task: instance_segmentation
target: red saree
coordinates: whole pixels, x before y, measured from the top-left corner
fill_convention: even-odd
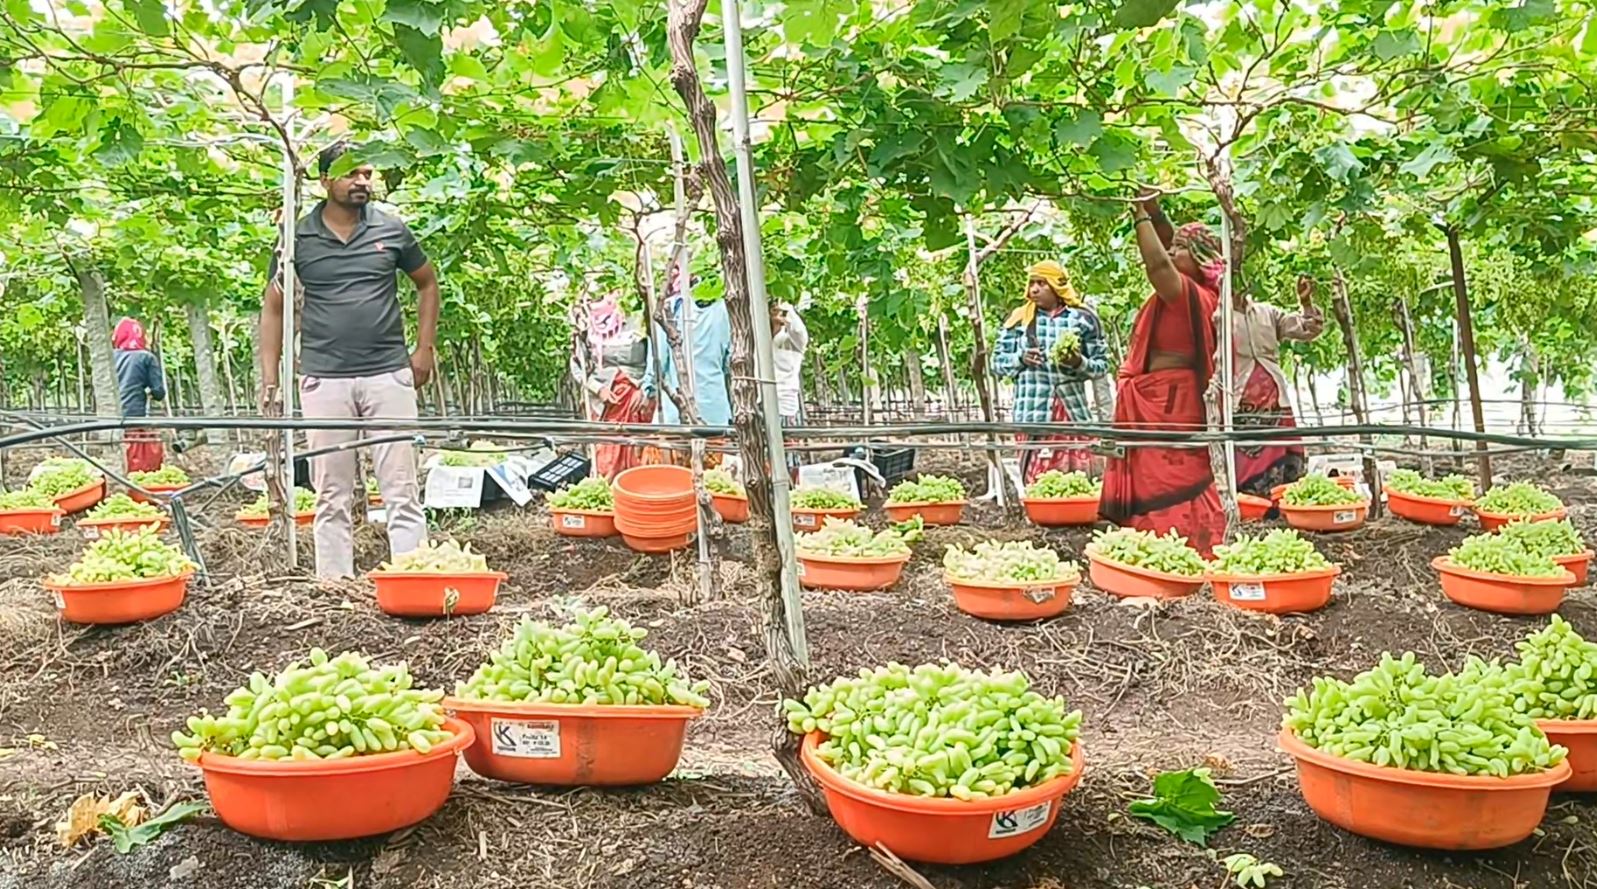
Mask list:
[[[608,401],[600,418],[604,422],[628,424],[648,424],[654,415],[653,404],[645,398],[640,388],[623,372],[618,371],[610,388],[612,400]],[[595,474],[610,480],[624,470],[643,463],[643,446],[622,444],[600,444],[595,449]]]
[[[1139,430],[1202,431],[1208,428],[1203,396],[1213,372],[1215,336],[1212,319],[1219,299],[1214,292],[1189,279],[1182,300],[1168,304],[1155,294],[1139,310],[1130,339],[1128,355],[1119,373],[1114,426]],[[1158,447],[1127,445],[1126,456],[1108,460],[1100,507],[1101,515],[1117,524],[1162,534],[1172,528],[1207,558],[1223,539],[1225,521],[1206,447]],[[1179,351],[1191,351],[1193,367],[1147,371],[1150,351],[1157,339],[1162,347],[1190,339]]]

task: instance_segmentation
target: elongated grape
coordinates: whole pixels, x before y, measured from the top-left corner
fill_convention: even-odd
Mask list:
[[[1477,508],[1485,512],[1497,514],[1529,516],[1538,515],[1557,510],[1563,505],[1559,498],[1540,486],[1531,482],[1520,481],[1492,486],[1475,504]]]
[[[798,552],[806,555],[859,558],[910,555],[911,545],[922,538],[923,520],[917,516],[906,522],[897,524],[876,532],[851,520],[844,520],[826,517],[818,531],[796,535],[795,545]]]
[[[1316,550],[1313,544],[1291,529],[1275,529],[1261,536],[1240,535],[1232,543],[1216,546],[1214,559],[1211,564],[1212,569],[1223,574],[1242,576],[1298,573],[1330,567],[1330,562]]]
[[[1198,576],[1203,574],[1207,566],[1201,555],[1187,544],[1187,539],[1178,535],[1173,529],[1163,536],[1131,528],[1114,528],[1095,532],[1092,540],[1087,546],[1087,551],[1111,562],[1184,576]]]
[[[1364,499],[1358,494],[1326,476],[1318,474],[1311,474],[1287,486],[1281,497],[1283,503],[1290,506],[1327,506],[1359,503]]]
[[[547,496],[548,505],[555,509],[582,510],[604,512],[613,510],[613,498],[609,483],[603,478],[596,477],[584,479],[576,484],[563,487]]]
[[[1057,499],[1061,498],[1095,496],[1101,492],[1101,482],[1088,477],[1084,472],[1076,471],[1067,473],[1059,470],[1049,470],[1036,478],[1026,489],[1026,497],[1036,499]]]
[[[1074,562],[1062,560],[1056,552],[1045,547],[1035,547],[1030,541],[988,542],[977,543],[970,551],[954,545],[947,546],[943,563],[949,575],[956,579],[995,583],[1010,582],[1063,582],[1079,579],[1080,569]]]
[[[892,489],[886,502],[890,504],[911,503],[937,503],[963,501],[967,498],[967,492],[963,484],[958,479],[946,476],[927,474],[915,480],[906,480],[898,484]]]
[[[77,561],[72,564],[65,575],[51,578],[53,582],[64,584],[91,584],[176,576],[196,567],[178,547],[164,543],[151,527],[131,531],[111,530],[87,547]]]

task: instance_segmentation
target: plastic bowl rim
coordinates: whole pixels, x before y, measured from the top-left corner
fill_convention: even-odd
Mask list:
[[[1438,505],[1473,508],[1473,500],[1458,498],[1439,498],[1395,490],[1389,485],[1383,485],[1382,491],[1390,498],[1397,498]]]
[[[908,563],[913,557],[913,553],[909,553],[891,556],[867,557],[858,557],[823,555],[812,555],[796,550],[796,558],[801,561],[825,564],[869,566]]]
[[[1437,789],[1468,790],[1529,790],[1554,787],[1568,779],[1573,772],[1567,758],[1552,769],[1502,778],[1488,775],[1454,775],[1450,773],[1429,772],[1361,762],[1330,754],[1312,747],[1297,737],[1294,729],[1282,728],[1277,740],[1283,751],[1301,763],[1306,762],[1345,774],[1388,782],[1422,786]]]
[[[1335,578],[1341,574],[1341,566],[1333,564],[1329,567],[1294,573],[1281,573],[1258,575],[1234,574],[1210,571],[1206,571],[1205,577],[1212,582],[1231,584],[1242,583],[1258,583]]]
[[[493,701],[462,698],[451,695],[444,698],[441,704],[446,711],[556,718],[616,718],[686,720],[701,718],[706,711],[702,708],[674,704],[664,705],[584,704],[520,701]]]
[[[159,585],[179,580],[187,581],[193,577],[195,571],[191,569],[178,574],[154,578],[144,578],[128,581],[105,582],[90,584],[63,584],[54,582],[48,579],[41,579],[40,582],[47,590],[77,593],[113,592]]]
[[[234,756],[207,751],[193,764],[207,772],[268,778],[315,777],[371,772],[414,765],[459,753],[475,741],[475,731],[467,722],[446,716],[444,725],[452,734],[451,738],[434,746],[426,753],[419,753],[413,749],[376,754],[360,755],[334,760],[245,760]]]
[[[1079,570],[1075,575],[1052,581],[1022,581],[1018,580],[997,582],[992,581],[960,579],[955,577],[945,569],[944,578],[948,585],[993,590],[1024,590],[1074,588],[1080,584],[1083,578]]]
[[[1450,555],[1444,554],[1434,557],[1431,563],[1432,568],[1438,572],[1472,579],[1524,585],[1568,587],[1574,583],[1575,578],[1573,573],[1566,569],[1559,576],[1549,577],[1524,577],[1491,573],[1465,568],[1452,564]]]
[[[1195,575],[1185,575],[1163,572],[1131,565],[1105,557],[1088,548],[1084,548],[1083,552],[1089,560],[1135,575],[1160,580],[1195,584],[1200,586],[1207,581],[1206,575],[1202,573]]]
[[[1362,509],[1367,511],[1371,505],[1371,499],[1361,497],[1360,501],[1328,505],[1320,504],[1296,506],[1288,504],[1284,499],[1278,502],[1278,507],[1283,513],[1290,512],[1332,512],[1350,509],[1358,510]]]

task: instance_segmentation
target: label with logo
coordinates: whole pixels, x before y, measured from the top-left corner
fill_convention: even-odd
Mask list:
[[[1338,525],[1354,523],[1357,519],[1357,512],[1352,510],[1338,511],[1333,513],[1333,523]]]
[[[497,755],[521,758],[546,759],[557,759],[561,757],[560,725],[559,721],[541,720],[520,720],[500,718],[492,718],[490,729],[492,752]]]
[[[1234,583],[1230,585],[1229,596],[1233,601],[1264,601],[1266,597],[1264,584],[1259,583]]]
[[[1041,828],[1046,824],[1052,809],[1053,801],[1047,801],[1028,807],[997,812],[992,816],[988,834],[988,839],[1002,839],[1027,833]]]
[[[802,578],[802,577],[806,576],[806,564],[802,561],[797,561],[797,576]]]
[[[98,527],[90,525],[79,525],[84,537],[89,540],[97,540],[101,535]]]
[[[795,514],[793,517],[793,522],[795,526],[806,527],[816,527],[817,523],[817,517],[812,514]]]
[[[586,517],[581,515],[566,514],[562,516],[562,527],[572,529],[581,529],[586,527]]]
[[[1449,511],[1449,516],[1456,517],[1464,516],[1468,511],[1463,505],[1453,505]]]
[[[1026,588],[1021,591],[1023,597],[1036,604],[1041,604],[1054,598],[1057,593],[1057,588],[1053,587],[1037,587],[1033,588]]]

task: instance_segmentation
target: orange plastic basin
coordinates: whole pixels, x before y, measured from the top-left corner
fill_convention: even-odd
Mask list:
[[[331,760],[285,761],[246,760],[206,751],[198,761],[213,808],[220,819],[232,829],[251,836],[282,841],[320,841],[352,839],[386,833],[421,822],[442,808],[452,789],[458,753],[473,742],[473,727],[456,719],[446,719],[445,729],[455,735],[424,754],[409,750]]]
[[[1022,502],[1029,520],[1042,527],[1056,527],[1090,525],[1096,523],[1099,517],[1099,496],[1089,496],[1062,498],[1023,498]]]
[[[886,504],[882,508],[893,522],[906,522],[919,514],[926,525],[943,526],[958,524],[962,519],[966,501],[957,502]]]
[[[1289,526],[1301,530],[1336,532],[1353,530],[1363,525],[1366,521],[1370,504],[1368,500],[1363,500],[1358,503],[1329,506],[1293,506],[1283,502],[1279,503],[1279,508]]]
[[[1322,608],[1330,602],[1335,578],[1340,574],[1340,567],[1333,566],[1323,569],[1293,574],[1280,574],[1245,576],[1210,573],[1208,577],[1215,598],[1222,603],[1243,609],[1277,614],[1310,612]]]
[[[73,491],[62,495],[54,500],[57,508],[68,514],[74,514],[88,509],[98,504],[104,497],[106,486],[106,479],[102,478]]]
[[[1070,608],[1072,594],[1079,582],[1079,578],[1042,585],[998,584],[956,579],[946,575],[957,609],[973,616],[996,621],[1025,621],[1046,619],[1063,613]]]
[[[236,519],[246,527],[260,529],[267,528],[271,520],[270,516],[260,517],[248,517],[237,514]],[[313,511],[297,513],[293,520],[297,526],[308,526],[313,524],[315,515]]]
[[[1236,497],[1240,518],[1245,521],[1259,521],[1264,519],[1274,504],[1270,499],[1248,494],[1239,493]]]
[[[557,534],[570,537],[600,538],[613,536],[617,533],[614,512],[570,509],[551,509],[551,525]]]
[[[1587,584],[1589,577],[1589,568],[1594,556],[1593,550],[1586,550],[1581,553],[1564,556],[1554,556],[1553,561],[1572,573],[1575,579],[1572,586],[1581,587]]]
[[[1560,792],[1597,792],[1597,720],[1537,720],[1537,725],[1547,736],[1551,743],[1565,747],[1568,751],[1566,762],[1572,771],[1569,779],[1553,788]]]
[[[898,581],[911,555],[853,558],[809,555],[798,553],[798,578],[805,589],[829,589],[849,591],[875,591],[890,588]]]
[[[48,580],[40,581],[52,593],[61,618],[69,622],[83,624],[126,624],[150,619],[175,611],[183,603],[192,571],[175,576],[109,583],[87,584],[58,584]]]
[[[685,548],[693,541],[693,532],[664,536],[639,536],[622,532],[622,540],[630,548],[637,552],[652,554],[662,554]]]
[[[1448,526],[1457,525],[1463,516],[1471,510],[1468,501],[1428,497],[1397,491],[1388,486],[1384,488],[1387,497],[1387,506],[1394,515],[1417,523],[1438,526]]]
[[[1192,577],[1149,570],[1105,559],[1090,551],[1086,553],[1089,563],[1089,577],[1094,585],[1105,592],[1125,598],[1151,597],[1156,598],[1180,598],[1197,592],[1206,581],[1202,576]]]
[[[749,520],[750,510],[748,498],[721,494],[712,494],[712,501],[715,510],[725,522],[735,524],[743,523]]]
[[[1513,521],[1520,520],[1533,522],[1552,521],[1565,518],[1567,514],[1565,508],[1561,507],[1553,511],[1531,516],[1526,515],[1488,512],[1477,508],[1474,511],[1483,529],[1487,531],[1496,531],[1505,525]]]
[[[842,520],[851,520],[855,518],[863,511],[859,508],[839,509],[811,509],[791,508],[790,512],[794,531],[801,533],[812,532],[821,528],[826,518],[832,518]]]
[[[823,737],[817,732],[804,737],[800,759],[821,786],[830,811],[839,828],[867,848],[880,843],[902,859],[935,864],[968,864],[995,860],[1014,855],[1038,842],[1057,821],[1061,799],[1079,783],[1085,766],[1081,742],[1073,744],[1071,772],[1050,781],[995,798],[966,801],[950,798],[933,798],[880,791],[842,776],[818,757],[816,750]]]
[[[377,603],[382,611],[390,615],[413,617],[443,617],[480,614],[490,610],[495,603],[498,588],[508,575],[500,572],[483,572],[465,573],[372,571],[367,575],[375,582]]]
[[[166,532],[171,522],[164,517],[138,519],[118,518],[94,519],[81,519],[76,522],[76,526],[87,540],[95,540],[111,531],[120,531],[124,533],[134,532],[154,526],[156,533]]]
[[[654,464],[634,467],[619,473],[612,482],[612,497],[636,501],[660,500],[671,501],[686,496],[691,499],[694,491],[692,471],[685,467],[663,464]]]
[[[43,508],[0,510],[0,535],[41,534],[54,534],[59,530],[61,518],[64,514],[62,510],[54,506]]]
[[[1446,554],[1432,559],[1432,567],[1440,573],[1440,583],[1445,596],[1453,602],[1480,610],[1503,614],[1540,615],[1553,613],[1562,602],[1567,588],[1574,583],[1574,575],[1567,570],[1559,577],[1516,577],[1469,570],[1453,565]]]
[[[447,711],[476,730],[477,741],[464,751],[468,766],[481,776],[512,782],[564,786],[628,786],[659,782],[675,768],[681,755],[688,723],[703,714],[698,708],[672,705],[589,705],[522,702],[478,701],[449,697],[442,702]]]
[[[189,486],[185,484],[157,484],[143,486],[144,490],[153,495],[168,495]],[[162,502],[166,498],[158,496],[154,497],[148,496],[142,491],[130,488],[127,492],[131,499],[139,502],[154,503]]]
[[[1301,793],[1312,810],[1324,820],[1359,835],[1403,845],[1446,850],[1482,850],[1511,845],[1530,836],[1542,820],[1552,788],[1567,780],[1572,772],[1567,762],[1541,773],[1500,778],[1485,776],[1459,776],[1380,766],[1337,757],[1309,747],[1287,729],[1278,736],[1278,745],[1296,760]]]

